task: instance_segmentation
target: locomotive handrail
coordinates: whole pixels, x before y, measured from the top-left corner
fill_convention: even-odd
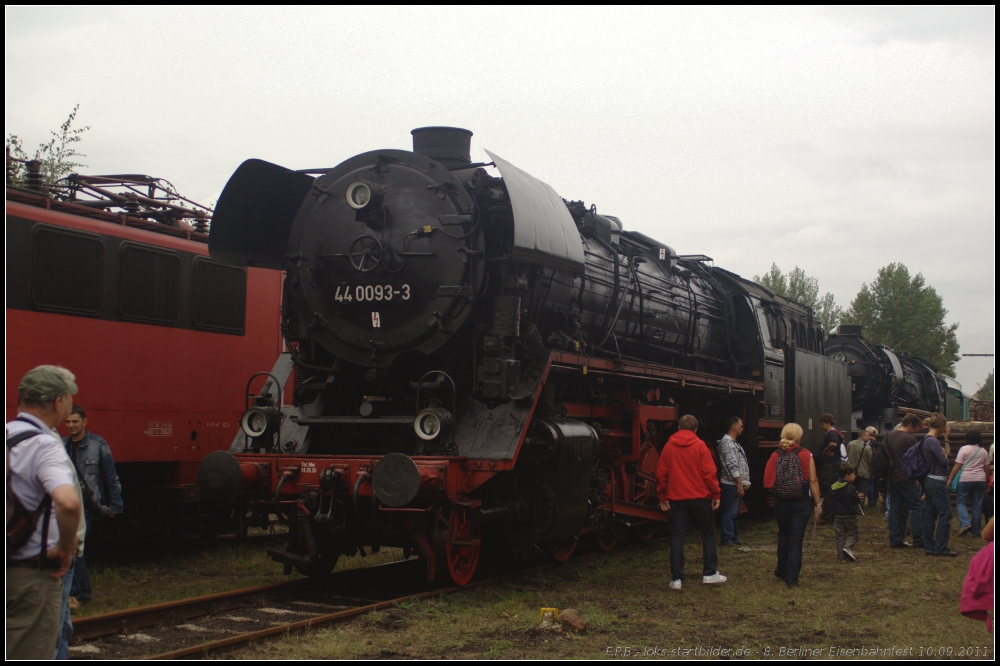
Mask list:
[[[347,425],[370,424],[393,425],[401,425],[412,424],[414,418],[410,416],[361,417],[345,416],[331,416],[301,417],[292,415],[291,420],[300,425]]]
[[[454,380],[446,372],[439,370],[431,370],[424,374],[417,383],[416,390],[415,410],[417,414],[421,411],[420,400],[420,393],[421,387],[425,385],[424,380],[429,375],[437,373],[447,378],[451,385],[452,389],[452,416],[455,417],[457,412],[457,390]],[[439,381],[438,386],[441,386]]]

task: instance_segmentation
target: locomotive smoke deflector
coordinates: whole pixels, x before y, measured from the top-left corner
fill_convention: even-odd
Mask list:
[[[289,232],[301,204],[313,183],[314,178],[259,159],[251,159],[242,163],[226,184],[215,209],[210,230],[209,253],[214,260],[224,264],[281,269],[286,250]]]
[[[579,231],[564,201],[551,186],[526,173],[493,153],[486,151],[502,175],[511,203],[514,221],[514,244],[512,255],[524,261],[550,266],[557,266],[576,272],[584,271],[584,253]]]

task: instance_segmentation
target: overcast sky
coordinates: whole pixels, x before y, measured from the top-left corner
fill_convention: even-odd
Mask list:
[[[209,203],[241,161],[254,156],[293,168],[330,167],[357,153],[378,148],[410,149],[410,128],[450,124],[473,130],[473,160],[485,160],[484,147],[550,184],[565,198],[582,199],[684,254],[707,253],[720,266],[752,278],[776,262],[785,272],[799,264],[845,307],[884,264],[901,261],[939,291],[957,329],[962,352],[995,352],[995,8],[786,9],[572,8],[539,9],[233,8],[7,8],[5,12],[5,125],[30,147],[44,140],[79,102],[78,123],[92,127],[81,146],[87,173],[143,173],[168,178],[187,196]],[[965,359],[958,364],[959,379],[971,393],[993,366],[993,359]]]

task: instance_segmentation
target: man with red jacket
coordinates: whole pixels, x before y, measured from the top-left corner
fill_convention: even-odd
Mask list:
[[[728,579],[717,570],[717,555],[715,537],[714,512],[720,505],[720,488],[717,478],[717,468],[705,443],[695,435],[699,423],[693,415],[683,415],[678,422],[679,430],[670,437],[660,454],[657,470],[657,490],[661,511],[671,511],[671,539],[670,552],[672,575],[671,589],[680,590],[685,577],[683,548],[688,524],[693,522],[701,529],[703,538],[703,584],[725,583]]]

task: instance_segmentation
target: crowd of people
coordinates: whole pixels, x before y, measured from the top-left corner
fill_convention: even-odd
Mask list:
[[[88,430],[87,411],[72,401],[78,390],[74,375],[63,367],[42,365],[25,374],[18,387],[18,416],[6,426],[7,462],[6,508],[7,518],[7,576],[6,655],[8,659],[67,659],[72,626],[71,611],[92,598],[84,551],[87,535],[97,516],[115,517],[123,512],[121,486],[107,441]],[[64,423],[70,435],[63,439],[56,428]]]
[[[865,507],[877,508],[880,490],[886,500],[890,548],[922,548],[927,556],[954,557],[959,553],[950,548],[952,512],[949,491],[958,493],[959,534],[992,539],[992,511],[988,517],[988,529],[982,530],[983,507],[992,508],[992,488],[993,450],[984,450],[980,431],[970,430],[953,466],[949,462],[948,424],[943,414],[934,414],[924,420],[909,413],[879,446],[875,428],[862,429],[856,439],[846,444],[832,413],[819,417],[824,434],[815,455],[801,445],[803,429],[793,422],[784,426],[778,448],[766,462],[762,484],[773,493],[773,512],[778,528],[777,564],[773,574],[791,588],[799,586],[804,538],[811,517],[834,526],[838,562],[857,562],[855,546],[861,538],[858,519]],[[671,589],[682,590],[685,579],[683,544],[689,526],[693,524],[703,532],[703,584],[721,584],[728,580],[718,569],[714,511],[721,507],[721,547],[741,543],[737,525],[742,499],[750,485],[748,460],[738,439],[744,428],[740,417],[729,418],[713,459],[709,446],[697,436],[698,420],[685,414],[661,451],[657,471],[657,491],[662,512],[670,512]],[[920,441],[913,435],[923,428],[927,432]],[[906,541],[908,523],[913,543]]]

